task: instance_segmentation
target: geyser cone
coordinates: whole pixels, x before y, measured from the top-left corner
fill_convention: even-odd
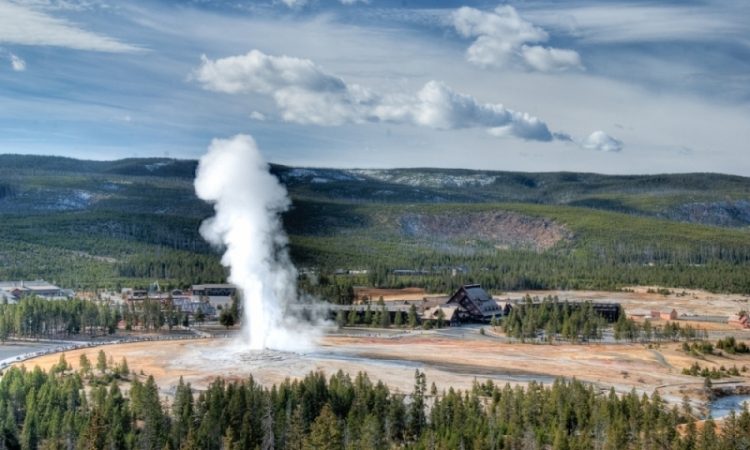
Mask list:
[[[282,228],[280,214],[288,208],[290,203],[286,190],[269,170],[253,139],[246,135],[238,135],[228,140],[218,139],[213,140],[207,153],[199,161],[195,185],[198,197],[213,204],[216,214],[202,223],[200,231],[203,237],[212,244],[225,248],[221,263],[230,268],[229,281],[240,289],[243,301],[243,333],[248,348],[256,350],[267,348],[282,350],[301,350],[311,347],[312,334],[302,331],[310,328],[309,324],[301,325],[292,323],[284,314],[285,308],[297,301],[296,282],[297,273],[290,261],[287,248],[288,240]]]

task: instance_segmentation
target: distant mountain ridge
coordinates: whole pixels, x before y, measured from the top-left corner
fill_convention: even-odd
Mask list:
[[[35,170],[40,171],[107,174],[134,175],[170,176],[188,178],[194,177],[197,161],[166,158],[131,158],[109,161],[83,160],[65,157],[53,156],[7,154],[0,154],[0,168],[5,169]]]
[[[288,188],[292,196],[306,199],[386,203],[412,202],[435,203],[517,202],[566,205],[658,217],[671,220],[720,226],[741,227],[750,225],[750,178],[733,175],[706,173],[645,175],[603,175],[591,173],[556,172],[521,172],[424,168],[392,169],[352,169],[306,168],[271,164],[271,169]],[[12,172],[27,174],[60,172],[69,174],[113,175],[193,179],[198,161],[167,158],[129,158],[111,161],[80,160],[66,157],[4,154],[0,156],[0,199],[23,193],[23,187],[13,182]],[[79,190],[67,209],[77,209],[87,204],[85,190]]]
[[[532,173],[454,169],[352,169],[306,168],[271,165],[271,170],[289,190],[293,205],[283,217],[294,261],[307,272],[320,273],[322,279],[305,287],[320,294],[343,292],[341,283],[363,283],[381,287],[415,285],[446,292],[461,282],[479,282],[496,289],[589,287],[603,289],[646,283],[750,292],[750,178],[717,174],[685,174],[617,176],[570,172]],[[162,158],[131,158],[115,161],[83,161],[60,157],[0,155],[0,279],[47,279],[66,287],[147,284],[155,280],[174,286],[225,280],[226,273],[215,250],[198,233],[200,222],[212,214],[212,207],[195,197],[193,182],[197,161]],[[351,268],[368,270],[368,279],[332,281],[324,275]],[[420,276],[413,279],[394,276],[394,269],[411,269]]]

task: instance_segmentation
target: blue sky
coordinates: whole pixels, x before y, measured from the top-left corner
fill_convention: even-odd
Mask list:
[[[750,176],[750,1],[561,1],[473,2],[297,0],[259,2],[215,1],[0,0],[0,152],[50,154],[96,159],[142,156],[200,157],[212,139],[251,133],[269,161],[306,166],[365,167],[433,166],[535,171],[569,170],[610,173],[723,172]]]

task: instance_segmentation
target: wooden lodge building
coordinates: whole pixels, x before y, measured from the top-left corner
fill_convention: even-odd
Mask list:
[[[457,308],[458,321],[463,322],[474,322],[489,323],[493,318],[502,316],[508,313],[510,307],[501,308],[495,300],[478,284],[472,284],[460,287],[450,298],[446,304],[448,306],[453,306]]]
[[[397,312],[403,313],[405,317],[412,305],[416,306],[419,322],[442,320],[446,325],[455,326],[465,323],[489,323],[493,317],[500,317],[509,313],[510,309],[509,303],[502,307],[478,284],[461,286],[454,294],[445,301],[436,303],[432,302],[427,303],[421,300],[417,301],[393,301],[385,302],[385,308],[389,312],[392,324]],[[333,320],[340,309],[346,312],[354,311],[362,318],[366,314],[367,305],[356,304],[352,305],[328,305],[329,318]],[[370,308],[373,313],[379,310],[380,306],[371,303]]]

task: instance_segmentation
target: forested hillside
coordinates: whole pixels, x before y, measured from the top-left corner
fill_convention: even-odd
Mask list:
[[[604,394],[580,382],[560,380],[548,387],[532,382],[526,388],[476,383],[469,392],[451,390],[440,392],[433,386],[428,390],[426,375],[416,371],[414,389],[409,398],[361,373],[352,378],[341,371],[327,379],[323,373],[310,373],[304,379],[284,382],[269,389],[251,379],[242,381],[217,379],[204,391],[196,392],[180,378],[170,408],[161,401],[154,378],[130,373],[126,360],[111,362],[101,350],[94,364],[83,354],[75,372],[63,356],[49,372],[13,367],[0,380],[0,447],[11,449],[44,448],[189,449],[268,448],[310,450],[357,448],[378,450],[392,448],[417,449],[506,449],[531,448],[580,449],[634,449],[638,448],[709,449],[745,448],[750,436],[750,414],[746,408],[722,422],[721,434],[710,418],[699,430],[688,406],[670,409],[657,393],[639,396],[635,390],[620,397],[613,390]],[[119,384],[129,384],[126,394]]]
[[[448,290],[463,282],[480,282],[494,290],[530,288],[593,288],[614,289],[633,284],[656,284],[750,293],[750,179],[734,176],[699,174],[644,176],[612,176],[570,173],[520,173],[433,169],[356,170],[308,169],[273,166],[272,170],[289,189],[294,205],[283,219],[291,240],[293,259],[303,271],[302,287],[336,301],[348,301],[348,285],[357,284],[384,286],[421,285],[433,290]],[[193,283],[222,281],[225,276],[216,252],[197,234],[200,221],[211,214],[211,208],[194,197],[192,181],[197,162],[166,159],[132,159],[110,162],[80,161],[56,157],[0,155],[0,279],[45,278],[71,288],[144,285],[158,279],[164,286],[185,286]],[[334,275],[356,269],[367,274]]]

